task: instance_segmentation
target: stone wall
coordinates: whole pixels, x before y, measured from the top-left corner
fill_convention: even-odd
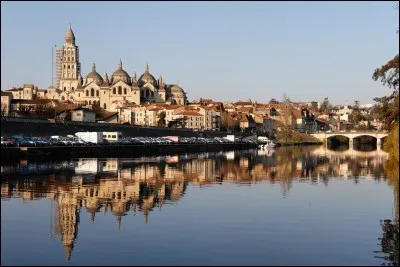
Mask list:
[[[117,131],[122,132],[123,136],[178,136],[185,137],[200,136],[209,137],[216,136],[223,137],[229,134],[235,134],[233,133],[208,131],[202,132],[193,131],[189,129],[158,127],[147,127],[115,124],[99,123],[77,122],[69,122],[61,123],[63,122],[52,123],[46,120],[38,120],[21,118],[1,117],[1,136],[23,135],[27,136],[48,137],[55,135],[59,135],[64,136],[69,135],[73,135],[77,132],[94,131],[100,132],[111,131]]]

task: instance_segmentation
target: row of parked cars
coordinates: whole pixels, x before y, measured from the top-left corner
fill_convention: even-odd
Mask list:
[[[214,144],[231,143],[235,143],[232,141],[225,138],[215,137],[211,138],[193,137],[182,137],[175,141],[165,137],[131,137],[129,138],[124,138],[118,141],[113,142],[113,144],[145,144],[143,145],[150,144],[205,144]],[[251,140],[240,140],[242,141],[237,140],[235,142],[256,143]]]
[[[1,147],[17,147],[21,146],[26,147],[32,147],[53,146],[83,146],[89,144],[78,138],[74,137],[49,138],[39,137],[14,136],[10,137],[1,137]]]
[[[60,136],[56,138],[34,137],[18,136],[14,136],[10,137],[1,137],[1,147],[31,147],[54,146],[85,146],[98,145],[93,143],[87,142],[79,138],[72,136],[65,136],[67,137]],[[143,145],[166,144],[211,144],[234,143],[234,141],[218,137],[209,138],[195,137],[182,137],[177,140],[172,140],[165,137],[126,137],[116,141],[109,141],[103,138],[103,143],[100,145],[130,145],[139,144]],[[248,140],[242,140],[239,142],[250,143],[254,143],[254,141]]]

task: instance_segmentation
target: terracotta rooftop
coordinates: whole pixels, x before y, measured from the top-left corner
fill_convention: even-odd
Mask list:
[[[180,112],[175,115],[179,115],[194,116],[203,116],[203,115],[195,111],[182,111],[184,112]]]
[[[10,92],[3,92],[2,90],[1,95],[2,96],[12,96],[12,93]]]

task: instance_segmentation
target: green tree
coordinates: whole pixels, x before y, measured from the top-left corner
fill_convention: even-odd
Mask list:
[[[184,118],[178,118],[174,120],[169,121],[167,127],[172,128],[170,127],[179,128],[185,128],[187,123],[186,120],[187,122],[187,117],[182,117]]]
[[[44,117],[53,117],[54,115],[55,109],[49,102],[44,99],[39,99],[34,111],[37,116]]]
[[[269,104],[279,104],[280,102],[275,99],[276,98],[271,98],[269,102]]]
[[[360,111],[359,102],[357,99],[356,101],[354,101],[353,109],[351,115],[351,120],[356,126],[358,123],[362,118]]]
[[[158,127],[164,127],[166,126],[166,122],[165,117],[166,119],[166,114],[163,110],[163,112],[160,112],[158,115],[158,121],[157,123]]]
[[[29,115],[32,110],[33,110],[33,106],[31,105],[19,105],[17,111],[17,112],[19,115],[23,115],[25,116]]]
[[[325,97],[324,100],[321,105],[319,111],[322,112],[327,112],[330,106],[331,106],[329,101],[328,97]]]
[[[314,101],[312,101],[311,104],[312,111],[314,112],[318,111],[318,102]]]

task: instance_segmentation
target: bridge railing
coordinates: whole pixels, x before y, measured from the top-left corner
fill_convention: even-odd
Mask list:
[[[323,133],[330,134],[351,133],[359,134],[366,133],[387,133],[387,131],[381,130],[358,130],[360,131],[354,130],[347,130],[333,131],[330,130],[326,131],[319,131],[307,132],[310,134],[321,134]]]

